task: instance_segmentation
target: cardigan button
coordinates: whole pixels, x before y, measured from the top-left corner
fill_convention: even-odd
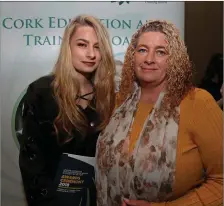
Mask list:
[[[40,194],[43,196],[46,196],[48,194],[48,190],[44,188],[43,189],[42,187],[41,192]]]
[[[29,159],[32,161],[36,159],[36,155],[33,153],[29,155]]]
[[[32,195],[29,195],[29,199],[32,201],[36,198]]]
[[[34,142],[34,138],[30,136],[27,138],[28,142]]]
[[[90,122],[90,126],[93,127],[95,126],[94,122]]]

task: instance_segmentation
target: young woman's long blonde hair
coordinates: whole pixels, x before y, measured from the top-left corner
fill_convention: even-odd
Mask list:
[[[115,63],[113,57],[112,48],[107,30],[99,20],[94,17],[85,15],[81,15],[72,20],[65,30],[58,59],[55,65],[54,71],[53,73],[55,77],[52,84],[55,97],[59,107],[59,112],[54,122],[54,126],[57,134],[61,132],[65,132],[71,135],[74,128],[80,132],[84,137],[87,127],[87,121],[84,115],[77,106],[75,99],[79,92],[80,86],[77,77],[77,73],[72,63],[70,44],[71,37],[79,26],[90,26],[95,30],[98,40],[101,57],[101,61],[93,76],[93,81],[95,89],[96,111],[99,115],[101,124],[96,128],[101,131],[106,125],[114,108],[115,96],[114,92],[115,88],[114,82],[115,68]],[[60,139],[60,135],[58,135],[59,141],[66,142],[73,138]]]

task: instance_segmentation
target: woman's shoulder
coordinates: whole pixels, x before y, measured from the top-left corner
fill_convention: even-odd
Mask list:
[[[53,90],[51,85],[53,81],[54,77],[52,75],[48,75],[46,76],[40,77],[40,78],[32,82],[29,86],[24,97],[24,101],[26,102],[26,105],[32,105],[33,109],[34,107],[37,115],[38,112],[38,117],[46,119],[52,119],[54,118],[58,108],[53,94]]]
[[[197,88],[192,89],[188,94],[186,98],[191,100],[194,101],[202,101],[213,100],[215,101],[213,97],[209,92],[204,89],[199,88],[195,87]]]
[[[201,109],[205,107],[208,108],[206,107],[212,108],[217,106],[217,104],[215,100],[211,94],[207,91],[203,89],[199,88],[193,88],[184,99],[183,102],[183,104],[190,106],[192,109],[192,105],[194,109]]]
[[[41,99],[41,102],[52,102],[53,100],[52,95],[53,97],[52,81],[53,83],[54,77],[53,75],[47,75],[41,77],[29,84],[29,85],[26,92],[26,99],[33,102],[40,102]]]
[[[43,96],[47,95],[47,96],[53,92],[52,87],[52,83],[54,79],[54,76],[52,75],[45,75],[47,76],[43,76],[37,79],[28,85],[27,91],[27,95],[35,96],[34,95],[40,96],[45,95]]]
[[[45,75],[47,76],[43,76],[37,79],[31,83],[30,83],[29,87],[31,87],[35,89],[39,89],[50,88],[52,83],[54,79],[54,75]]]

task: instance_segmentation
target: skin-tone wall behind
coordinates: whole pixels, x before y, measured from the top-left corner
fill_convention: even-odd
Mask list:
[[[196,71],[195,79],[195,83],[199,84],[203,77],[208,63],[213,53],[223,53],[223,2],[202,2],[185,2],[185,40],[188,50],[191,59],[194,63]]]

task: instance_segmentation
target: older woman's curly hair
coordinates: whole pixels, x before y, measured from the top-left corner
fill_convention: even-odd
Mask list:
[[[190,62],[184,42],[181,40],[179,32],[174,25],[165,21],[155,20],[157,21],[149,21],[140,28],[132,37],[132,39],[125,56],[124,65],[122,71],[120,89],[120,93],[117,102],[119,106],[123,102],[132,91],[133,85],[135,80],[134,65],[134,57],[135,49],[137,45],[139,37],[145,32],[160,32],[164,34],[168,43],[167,50],[169,55],[168,62],[168,68],[166,72],[167,89],[167,93],[165,97],[164,96],[164,101],[166,109],[170,109],[180,104],[180,103],[183,98],[193,87],[192,81],[193,71],[191,62]]]

